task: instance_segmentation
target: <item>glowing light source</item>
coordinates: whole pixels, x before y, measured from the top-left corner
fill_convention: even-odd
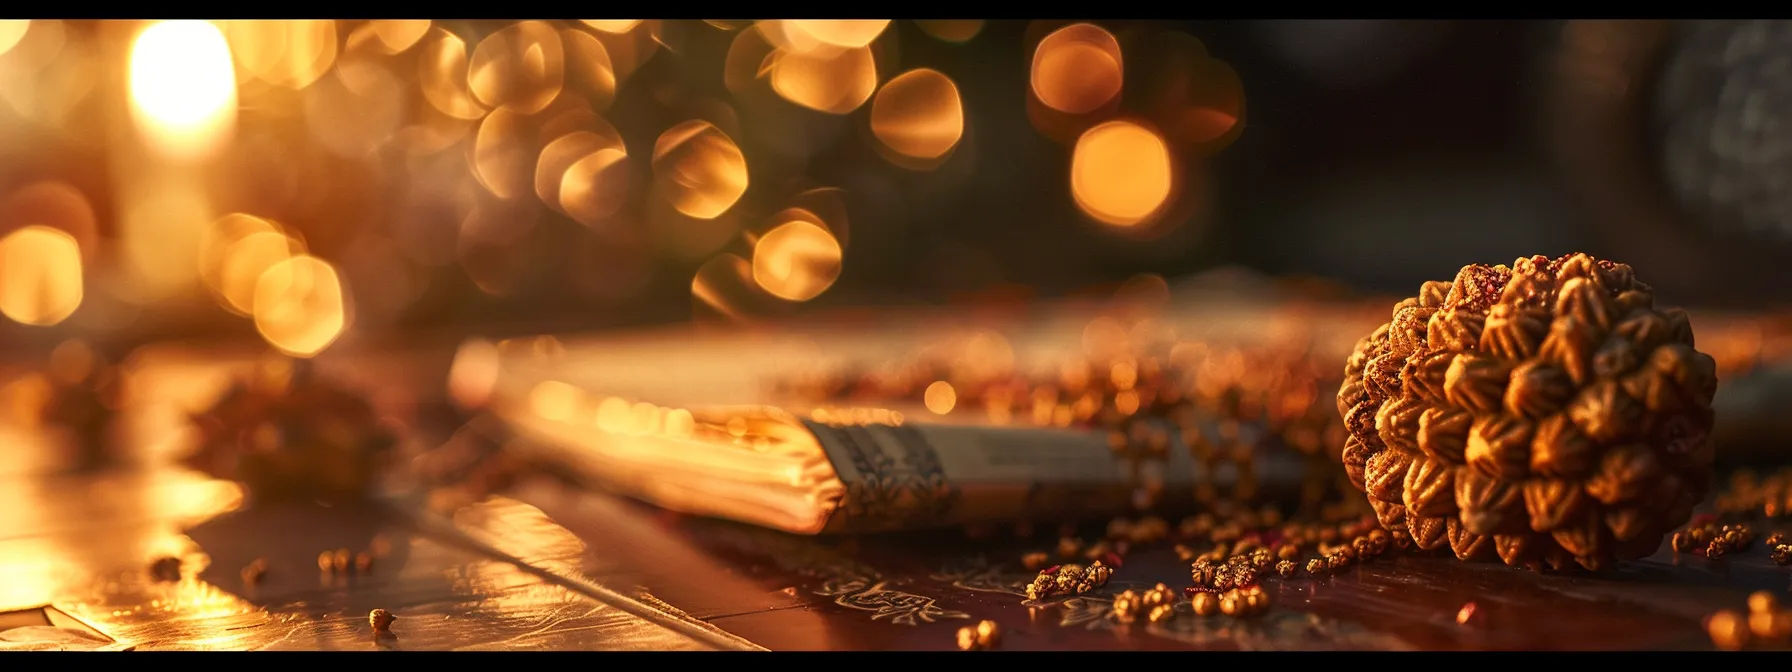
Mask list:
[[[253,282],[266,267],[291,255],[284,234],[277,225],[264,219],[241,213],[232,213],[219,218],[201,234],[198,258],[200,277],[226,308],[236,310],[244,315],[249,314],[249,304],[252,300]],[[236,244],[256,234],[274,234],[274,238],[266,239],[278,242],[270,247],[276,251],[271,261],[248,264],[249,271],[237,270],[244,261],[233,256],[233,252],[242,254],[253,248],[234,249]],[[242,304],[240,308],[228,298],[227,288],[231,288],[234,279],[238,288],[235,293]],[[237,278],[229,278],[234,273]]]
[[[31,225],[13,231],[0,241],[0,313],[18,322],[30,325],[49,326],[62,322],[78,308],[83,298],[83,268],[80,250],[74,237],[63,231],[39,225]]]
[[[618,83],[616,69],[606,46],[596,37],[588,33],[572,29],[560,31],[565,53],[566,78],[569,86],[576,83],[594,110],[601,112],[613,101]]]
[[[231,44],[237,64],[246,74],[271,84],[292,89],[302,89],[310,85],[331,68],[338,56],[338,34],[334,20],[231,20],[216,22]]]
[[[226,308],[240,315],[252,315],[259,279],[271,268],[303,252],[303,245],[276,228],[260,229],[244,220],[227,218],[222,226],[240,227],[241,237],[223,247],[214,289]]]
[[[428,20],[412,19],[414,20],[371,20],[355,33],[369,36],[375,40],[380,51],[387,54],[395,54],[402,53],[418,43],[430,30],[432,21]],[[350,42],[356,42],[355,37],[351,35]]]
[[[20,42],[30,27],[31,21],[27,19],[6,19],[0,21],[0,55],[4,55]]]
[[[234,128],[237,100],[236,81],[229,44],[216,26],[206,21],[163,21],[150,26],[137,35],[130,54],[129,85],[133,114],[145,138],[162,153],[177,158],[193,158],[210,154]]]
[[[752,265],[752,279],[769,294],[791,301],[807,301],[821,294],[836,281],[841,269],[842,250],[839,244],[827,230],[811,222],[798,220],[781,224],[761,237],[754,246]]]
[[[1031,69],[1031,88],[1039,101],[1052,109],[1069,114],[1086,114],[1101,108],[1119,95],[1123,82],[1123,62],[1119,43],[1111,33],[1093,24],[1081,23],[1064,27],[1047,35],[1036,48]]]
[[[885,83],[872,102],[870,123],[873,133],[886,147],[903,156],[919,159],[933,159],[943,156],[957,144],[964,132],[964,115],[961,101],[956,85],[942,73],[929,69],[917,69],[902,74]]]
[[[1156,214],[1169,199],[1173,185],[1173,168],[1168,146],[1156,133],[1131,122],[1113,121],[1091,128],[1078,139],[1074,149],[1071,168],[1071,191],[1079,207],[1096,220],[1118,226],[1130,226],[1143,222]]]
[[[781,50],[773,55],[769,68],[771,88],[786,100],[810,109],[833,114],[847,114],[857,109],[871,97],[877,86],[876,60],[868,47],[855,47],[832,53],[817,51],[797,51]]]
[[[634,19],[632,20],[580,20],[583,24],[595,30],[606,33],[615,34],[628,33],[641,24],[642,20]]]
[[[426,100],[441,113],[461,120],[477,120],[487,112],[475,99],[467,83],[468,51],[466,43],[459,37],[441,28],[437,28],[430,31],[423,41],[417,59],[419,71],[419,84]]]
[[[783,21],[787,31],[795,31],[826,45],[850,49],[854,49],[868,46],[880,36],[890,25],[891,20],[822,20],[804,19]]]
[[[924,20],[918,19],[914,21],[923,31],[937,39],[952,43],[964,43],[969,41],[977,35],[985,26],[985,20],[969,19]]]
[[[319,353],[338,338],[348,323],[342,285],[336,271],[324,260],[301,255],[280,262],[267,269],[256,283],[254,303],[254,321],[259,332],[272,346],[289,355],[307,358]]]
[[[565,55],[559,33],[550,24],[540,21],[523,21],[501,29],[482,40],[469,58],[468,80],[473,94],[485,105],[504,108],[523,114],[531,114],[546,108],[560,93],[564,85]]]
[[[748,173],[745,157],[733,140],[711,123],[700,120],[689,120],[665,131],[656,141],[652,161],[656,186],[679,212],[698,219],[714,219],[732,207],[744,194],[748,186]]]
[[[926,407],[935,414],[945,415],[951,412],[955,406],[957,399],[955,390],[951,384],[945,381],[935,381],[925,389],[923,401]]]
[[[616,212],[626,201],[632,180],[628,168],[626,152],[620,146],[601,148],[579,159],[567,167],[561,178],[558,199],[560,207],[570,218],[593,227]]]

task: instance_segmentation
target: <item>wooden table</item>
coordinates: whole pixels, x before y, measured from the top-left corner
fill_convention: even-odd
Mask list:
[[[986,618],[1001,624],[1005,649],[1293,649],[1709,649],[1701,619],[1718,609],[1740,609],[1751,590],[1788,591],[1792,570],[1769,564],[1761,548],[1715,562],[1665,551],[1607,576],[1545,574],[1437,557],[1403,557],[1364,564],[1327,579],[1269,580],[1273,610],[1256,619],[1198,618],[1185,611],[1166,623],[1122,626],[1107,618],[1111,596],[1124,588],[1188,584],[1187,569],[1165,549],[1135,552],[1105,589],[1079,597],[1027,603],[1020,588],[1031,576],[1015,567],[1022,552],[1048,548],[1054,539],[968,539],[958,531],[847,540],[799,538],[717,521],[695,520],[539,479],[444,516],[405,503],[360,509],[248,507],[239,487],[169,467],[166,455],[178,441],[180,410],[160,407],[125,422],[140,458],[105,473],[69,474],[60,467],[52,433],[0,426],[0,648],[555,650],[770,649],[774,650],[953,649],[956,629]],[[439,404],[451,347],[335,367],[367,381],[385,405],[413,410]],[[151,376],[164,406],[190,405],[216,393],[222,365],[176,365],[173,357]],[[319,572],[320,551],[386,549],[368,572],[347,576]],[[438,441],[452,429],[439,413],[413,412],[415,442]],[[375,607],[396,613],[395,637],[375,638],[366,616]],[[181,558],[177,581],[152,577],[151,563],[164,556]],[[259,557],[270,567],[264,580],[248,586],[240,570]]]

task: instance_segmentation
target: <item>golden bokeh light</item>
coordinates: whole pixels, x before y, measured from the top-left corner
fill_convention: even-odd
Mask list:
[[[1172,158],[1165,142],[1157,133],[1132,122],[1112,121],[1097,126],[1084,133],[1076,142],[1071,165],[1071,192],[1078,206],[1090,216],[1102,222],[1118,226],[1132,226],[1148,220],[1162,209],[1172,194],[1174,175]]]
[[[1191,93],[1189,103],[1178,108],[1179,114],[1165,115],[1163,123],[1171,134],[1192,144],[1206,145],[1205,150],[1211,152],[1221,148],[1242,130],[1245,113],[1245,100],[1242,82],[1236,70],[1222,60],[1208,59],[1202,65],[1202,73],[1196,79],[1200,87]]]
[[[430,30],[422,41],[417,59],[419,71],[419,85],[426,101],[443,114],[462,120],[477,120],[485,115],[486,110],[473,95],[467,78],[469,57],[466,43],[459,36],[440,28]]]
[[[752,260],[752,278],[766,292],[783,299],[801,302],[815,298],[831,286],[840,274],[843,251],[839,244],[826,229],[808,221],[796,220],[782,223],[759,238],[754,245]]]
[[[557,138],[543,148],[537,163],[535,177],[535,192],[543,203],[587,225],[593,225],[617,211],[626,199],[629,183],[625,160],[627,156],[626,149],[614,129],[605,124],[599,131],[576,131]]]
[[[1118,97],[1123,85],[1123,62],[1120,45],[1111,33],[1093,24],[1078,23],[1057,30],[1046,36],[1035,49],[1031,70],[1031,90],[1039,101],[1057,111],[1069,114],[1087,114],[1102,108]]]
[[[479,43],[468,60],[468,79],[471,91],[479,101],[490,107],[499,107],[525,114],[531,114],[543,110],[558,97],[564,85],[565,67],[565,54],[559,33],[550,24],[540,21],[522,21],[494,32]]]
[[[717,255],[702,265],[694,275],[691,286],[692,297],[698,307],[706,308],[723,317],[743,321],[751,318],[756,311],[767,299],[753,281],[752,263],[737,255],[725,253]]]
[[[73,314],[80,305],[84,296],[83,265],[77,240],[68,233],[42,225],[30,225],[13,231],[0,240],[0,314],[26,325],[47,326],[58,324]]]
[[[1222,149],[1242,133],[1245,110],[1244,88],[1237,72],[1227,63],[1211,56],[1203,43],[1191,35],[1175,31],[1162,31],[1138,42],[1133,54],[1139,66],[1138,77],[1129,77],[1127,99],[1160,128],[1168,141],[1180,149],[1201,154],[1211,154]]]
[[[891,24],[891,20],[849,19],[821,20],[817,19],[793,19],[782,21],[787,33],[796,32],[825,45],[848,49],[855,49],[868,46],[880,36]]]
[[[474,175],[487,190],[501,198],[510,199],[522,196],[528,187],[535,157],[528,147],[524,145],[531,130],[525,117],[507,110],[499,109],[486,116],[475,133],[471,166]]]
[[[771,41],[762,25],[756,24],[745,28],[735,35],[724,58],[723,81],[727,89],[737,95],[747,93],[761,80],[777,49]]]
[[[614,99],[618,82],[615,67],[603,42],[590,33],[569,29],[560,32],[565,54],[566,81],[569,86],[577,85],[593,110],[600,112],[606,110]]]
[[[0,56],[4,55],[21,41],[30,27],[31,21],[27,19],[5,19],[0,21]]]
[[[289,258],[268,268],[256,282],[253,304],[254,321],[257,329],[266,341],[285,354],[301,357],[310,357],[324,350],[340,336],[347,324],[348,313],[342,284],[334,268],[322,259],[301,255]]]
[[[601,32],[613,34],[622,34],[631,32],[644,21],[639,19],[629,20],[580,20],[584,25]]]
[[[338,54],[338,34],[334,20],[231,20],[216,22],[226,34],[239,68],[247,75],[274,85],[292,89],[303,89],[322,77],[333,66]]]
[[[748,172],[745,157],[732,139],[713,124],[702,120],[690,120],[672,127],[659,136],[654,148],[652,166],[656,188],[681,214],[700,219],[714,219],[732,207],[748,189]]]
[[[214,290],[227,309],[239,315],[253,315],[260,279],[268,270],[304,252],[302,242],[278,230],[250,231],[224,248],[223,256],[218,268],[217,283]],[[238,224],[248,228],[248,222],[238,220]]]
[[[220,300],[224,298],[226,270],[230,263],[233,246],[252,235],[264,233],[274,234],[284,239],[284,232],[278,225],[265,219],[242,213],[231,213],[219,218],[203,231],[200,238],[198,258],[200,278],[209,288],[218,293]],[[249,283],[253,281],[271,262],[250,274]],[[245,299],[252,298],[252,286],[244,293]],[[285,258],[289,254],[283,253],[275,261]],[[241,314],[247,315],[248,311],[244,309]],[[234,305],[226,301],[226,307]]]
[[[97,216],[91,203],[81,191],[66,183],[55,181],[44,181],[29,184],[12,193],[0,207],[0,231],[26,224],[35,224],[50,227],[72,235],[80,246],[84,259],[91,260],[96,253],[100,242]]]
[[[765,69],[769,72],[771,87],[784,99],[806,108],[832,114],[847,114],[857,109],[869,99],[877,87],[876,61],[870,47],[853,47],[835,51],[798,51],[782,49],[774,53]]]
[[[362,158],[378,147],[396,132],[403,120],[403,84],[382,65],[370,59],[339,62],[332,76],[321,80],[304,92],[303,107],[306,125],[312,136],[333,153],[346,158]]]
[[[913,22],[931,37],[947,42],[961,44],[970,41],[985,27],[985,20],[973,19],[960,19],[926,20],[918,19]]]
[[[928,410],[939,415],[947,415],[956,407],[957,397],[955,389],[948,381],[935,381],[924,390],[923,401]]]
[[[851,246],[851,230],[848,214],[845,190],[835,187],[816,187],[792,196],[788,203],[789,208],[769,219],[774,223],[782,223],[792,221],[807,221],[821,227],[830,233],[844,250]]]
[[[580,158],[567,167],[561,178],[558,199],[560,209],[572,219],[588,226],[594,226],[613,215],[626,203],[633,179],[628,167],[626,151],[620,146],[601,148]]]
[[[184,20],[158,22],[147,27],[134,39],[129,60],[129,86],[132,114],[146,142],[165,155],[181,159],[203,157],[215,151],[234,129],[237,107],[236,78],[229,45],[222,32],[210,22]]]
[[[948,154],[957,144],[964,133],[964,112],[957,87],[947,76],[933,69],[916,69],[904,73],[885,83],[873,100],[870,112],[870,126],[876,138],[891,150],[905,157],[916,159],[936,159]]]
[[[413,19],[371,20],[356,29],[351,35],[348,41],[351,46],[363,41],[366,46],[388,55],[396,55],[413,47],[429,33],[432,25],[431,20]]]

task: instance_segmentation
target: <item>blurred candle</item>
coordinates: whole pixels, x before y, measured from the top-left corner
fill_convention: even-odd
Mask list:
[[[129,59],[129,89],[133,118],[144,141],[159,153],[177,160],[202,158],[216,151],[233,134],[237,107],[236,79],[229,46],[222,32],[209,21],[160,21],[142,30],[134,40]]]
[[[203,186],[205,161],[225,146],[234,134],[238,103],[235,71],[228,41],[222,31],[210,21],[154,21],[140,28],[132,40],[128,58],[128,98],[133,142],[118,143],[112,160],[119,194],[121,252],[128,274],[118,288],[139,302],[163,298],[172,292],[197,286],[199,278],[199,251],[204,231],[215,215]]]

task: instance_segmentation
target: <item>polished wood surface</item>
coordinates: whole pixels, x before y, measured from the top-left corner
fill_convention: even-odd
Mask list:
[[[1075,597],[1028,603],[1020,588],[1031,575],[1017,568],[1020,554],[1049,547],[1054,539],[970,538],[959,532],[855,538],[803,538],[717,521],[689,519],[541,477],[454,511],[429,510],[420,499],[398,498],[360,509],[256,506],[238,486],[166,466],[181,443],[181,415],[207,400],[241,361],[216,353],[168,355],[141,380],[161,393],[121,423],[132,451],[109,471],[71,473],[59,433],[40,426],[0,425],[0,649],[273,650],[285,649],[408,650],[935,650],[954,649],[956,629],[987,618],[1001,624],[1005,650],[1082,650],[1708,649],[1701,620],[1719,609],[1741,609],[1750,591],[1792,588],[1792,569],[1772,565],[1761,548],[1716,561],[1666,551],[1606,575],[1546,574],[1438,557],[1406,556],[1364,564],[1327,579],[1268,580],[1274,608],[1256,619],[1196,618],[1184,603],[1174,620],[1123,626],[1108,618],[1112,595],[1126,588],[1188,584],[1187,568],[1166,549],[1136,551],[1102,591]],[[408,423],[412,450],[442,442],[458,425],[441,400],[452,347],[417,348],[409,358],[338,359],[324,369],[360,381],[386,413]],[[323,551],[387,549],[369,571],[349,576],[319,572],[316,556]],[[375,607],[397,614],[392,637],[375,637],[366,616]],[[150,565],[160,557],[180,558],[178,576],[158,578]],[[250,586],[240,570],[259,558],[268,563],[266,578]]]

